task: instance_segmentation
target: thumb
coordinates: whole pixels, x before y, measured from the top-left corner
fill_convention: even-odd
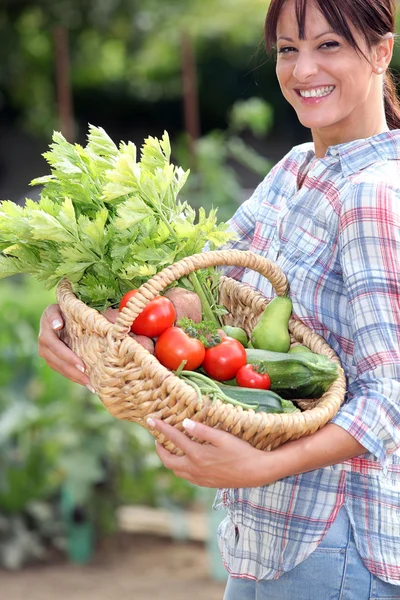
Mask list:
[[[190,419],[185,418],[182,423],[183,426],[188,433],[192,436],[200,440],[208,442],[213,445],[216,446],[220,445],[223,436],[230,436],[230,434],[226,432],[210,427],[202,423],[197,422]]]

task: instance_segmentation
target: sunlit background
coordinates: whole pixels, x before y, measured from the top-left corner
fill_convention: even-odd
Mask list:
[[[300,126],[291,108],[282,99],[275,79],[274,58],[266,56],[263,46],[263,23],[268,0],[44,0],[40,1],[0,0],[0,34],[2,53],[0,68],[0,197],[23,205],[25,197],[37,199],[38,189],[28,186],[32,178],[47,174],[47,165],[41,155],[47,150],[54,129],[62,132],[69,141],[84,143],[89,123],[103,127],[115,142],[132,140],[139,147],[148,135],[160,137],[166,129],[171,139],[174,162],[192,171],[182,195],[195,207],[217,208],[220,221],[227,220],[274,164],[292,145],[310,140],[309,133]],[[163,469],[155,453],[153,439],[140,426],[117,421],[107,413],[95,396],[51,371],[37,355],[37,338],[40,316],[45,306],[55,300],[54,291],[46,291],[30,277],[15,277],[0,281],[0,584],[2,599],[19,600],[29,589],[30,599],[85,600],[113,598],[186,598],[189,586],[191,598],[221,598],[225,576],[215,544],[215,529],[222,514],[211,510],[213,492],[194,488]],[[392,66],[400,66],[398,48]]]

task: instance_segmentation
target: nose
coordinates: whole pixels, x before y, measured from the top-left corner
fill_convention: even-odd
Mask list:
[[[293,72],[294,77],[300,82],[305,82],[311,77],[315,75],[318,71],[318,67],[312,55],[312,54],[300,51],[298,54],[295,66]]]

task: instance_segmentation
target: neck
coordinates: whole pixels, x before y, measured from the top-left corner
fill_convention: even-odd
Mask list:
[[[360,139],[364,139],[384,132],[389,130],[386,120],[383,101],[379,110],[373,115],[365,115],[364,119],[359,113],[355,119],[347,119],[346,122],[341,122],[330,127],[315,129],[311,130],[314,143],[316,157],[320,158],[324,157],[329,146],[333,146]]]

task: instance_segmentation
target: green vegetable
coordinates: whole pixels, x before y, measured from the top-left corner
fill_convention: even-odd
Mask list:
[[[179,200],[178,195],[188,176],[188,172],[170,163],[171,148],[167,132],[160,140],[150,137],[144,143],[139,161],[136,146],[131,142],[117,146],[102,128],[90,126],[87,146],[70,145],[60,133],[55,132],[50,149],[44,155],[51,168],[51,174],[32,181],[32,185],[43,185],[39,203],[27,199],[23,208],[10,201],[0,202],[0,278],[17,273],[30,273],[48,289],[54,288],[62,278],[68,278],[77,296],[90,306],[101,309],[117,305],[124,294],[131,289],[135,289],[160,270],[180,259],[201,252],[207,241],[212,249],[222,245],[232,238],[225,224],[217,225],[215,209],[207,215],[201,207],[198,214],[186,203]],[[213,311],[211,284],[206,283],[211,272],[217,281],[216,270],[210,269],[203,276],[199,271],[184,282],[190,290],[196,285],[202,292],[204,308],[213,319],[220,309]]]
[[[256,404],[257,406],[254,412],[270,412],[272,413],[293,412],[289,410],[289,405],[293,407],[294,410],[298,411],[290,401],[285,401],[277,394],[269,390],[261,390],[253,388],[247,388],[231,386],[221,383],[217,383],[225,395],[235,400],[249,404]],[[290,402],[285,406],[282,404]]]
[[[196,371],[186,371],[179,368],[175,373],[195,389],[198,395],[200,401],[203,394],[208,396],[213,400],[219,399],[223,402],[242,407],[245,410],[253,409],[256,412],[294,412],[299,410],[290,402],[284,400],[269,390],[259,390],[234,387],[218,382]]]
[[[177,322],[177,326],[184,330],[186,334],[193,338],[197,339],[207,348],[215,346],[221,342],[221,337],[218,331],[218,327],[214,320],[204,320],[199,323],[196,323],[191,319],[184,317]]]
[[[291,354],[287,353],[280,353],[254,349],[246,349],[247,363],[255,364],[264,363],[271,380],[271,390],[275,391],[285,398],[293,399],[308,398],[319,398],[332,384],[337,379],[339,372],[339,366],[325,356],[308,352]]]
[[[253,348],[279,352],[287,352],[290,347],[290,335],[288,329],[288,324],[292,309],[292,301],[286,296],[277,296],[267,305],[257,324],[254,328],[251,335],[251,341]]]
[[[248,338],[246,333],[243,329],[239,327],[227,326],[223,326],[222,328],[225,333],[230,337],[234,338],[238,341],[246,348],[248,343]]]
[[[312,352],[308,347],[301,345],[297,345],[299,346],[294,346],[289,349],[288,353],[292,354],[308,352]]]

